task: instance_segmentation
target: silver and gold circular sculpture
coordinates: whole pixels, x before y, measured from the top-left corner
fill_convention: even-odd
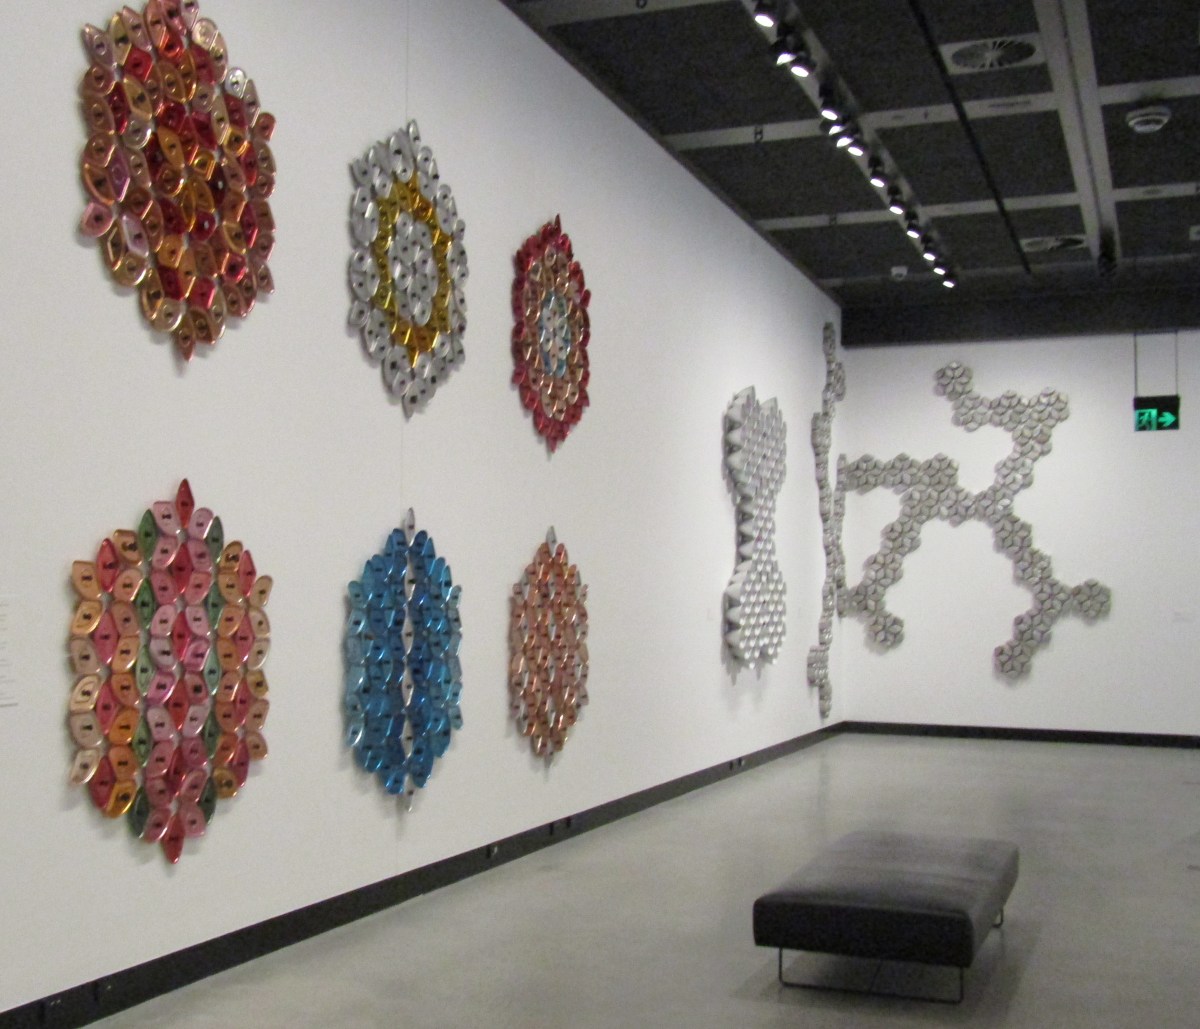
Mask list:
[[[406,415],[423,408],[437,388],[465,358],[466,303],[464,289],[469,270],[463,239],[465,228],[449,185],[441,181],[431,149],[422,142],[415,120],[386,139],[375,143],[350,166],[355,186],[351,207],[351,228],[355,246],[348,265],[352,295],[349,322],[360,330],[366,355],[381,366],[384,385],[401,400]]]
[[[737,393],[727,408],[724,430],[725,464],[736,491],[738,562],[724,594],[724,638],[729,656],[735,663],[751,667],[776,659],[785,634],[785,584],[775,556],[775,502],[786,471],[786,426],[774,398],[760,404],[752,386]]]

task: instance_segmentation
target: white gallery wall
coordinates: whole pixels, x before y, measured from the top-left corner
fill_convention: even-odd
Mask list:
[[[1052,451],[1034,465],[1032,486],[1017,495],[1013,510],[1033,527],[1033,545],[1052,556],[1055,576],[1070,586],[1094,578],[1112,588],[1112,613],[1091,625],[1072,614],[1057,621],[1050,642],[1035,654],[1029,675],[1010,681],[992,671],[992,649],[1012,636],[1012,618],[1031,607],[1030,593],[1014,580],[1010,560],[993,546],[991,529],[980,522],[926,524],[920,547],[905,560],[903,577],[887,594],[889,609],[905,620],[905,638],[887,653],[866,645],[863,623],[849,617],[837,623],[840,716],[858,720],[1196,735],[1200,730],[1200,698],[1194,672],[1200,659],[1200,559],[1200,458],[1196,446],[1196,399],[1200,392],[1200,333],[1185,333],[1138,337],[1138,391],[1143,395],[1182,394],[1180,431],[1134,433],[1135,360],[1133,335],[986,344],[851,350],[846,356],[848,396],[837,412],[838,444],[850,460],[867,453],[885,461],[902,452],[922,460],[941,452],[960,462],[959,483],[975,493],[993,481],[994,465],[1010,451],[1011,437],[996,427],[969,432],[952,424],[952,403],[934,392],[934,372],[952,360],[972,368],[976,392],[989,399],[1010,390],[1030,398],[1048,387],[1067,393],[1071,414],[1052,431]],[[846,547],[848,582],[861,580],[864,562],[880,545],[880,531],[899,511],[899,498],[886,489],[847,496]]]
[[[838,310],[494,0],[356,0],[353,4],[204,0],[202,9],[225,33],[232,65],[244,67],[276,119],[275,293],[187,366],[143,324],[134,294],[112,284],[94,243],[78,234],[84,130],[76,88],[87,66],[80,27],[107,21],[117,5],[56,0],[8,10],[8,89],[3,104],[4,375],[0,377],[0,467],[5,485],[0,563],[0,912],[0,1011],[818,728],[817,700],[804,685],[805,654],[815,635],[822,565],[807,426],[824,378],[820,329]],[[110,531],[134,526],[151,501],[172,498],[182,477],[276,582],[267,610],[271,620],[269,755],[176,866],[92,809],[86,791],[66,784],[73,748],[66,731],[71,561],[91,558]],[[411,505],[463,587],[464,726],[409,814],[354,765],[342,740],[341,687],[345,587]],[[346,324],[350,160],[415,116],[468,225],[467,358],[422,413],[407,422]],[[735,517],[721,465],[723,408],[745,385],[778,398],[789,427],[790,468],[777,508],[779,557],[788,586],[788,639],[775,667],[733,675],[722,660],[720,601],[734,561]],[[551,524],[589,585],[591,702],[562,755],[549,768],[533,758],[509,718],[506,690],[508,594]],[[512,256],[525,237],[560,212],[592,291],[591,408],[557,453],[549,458],[510,384]],[[1082,572],[1118,578],[1110,545],[1070,553]],[[1089,512],[1115,502],[1137,509],[1077,472]],[[1083,629],[1073,651],[1104,669],[1101,631]],[[1144,694],[1110,708],[1156,725]],[[884,707],[875,686],[853,695],[857,708]],[[863,355],[850,377],[873,381],[876,355]],[[1057,548],[1084,546],[1061,519]],[[843,680],[867,667],[853,656]]]

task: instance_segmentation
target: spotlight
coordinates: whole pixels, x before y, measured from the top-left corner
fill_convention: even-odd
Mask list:
[[[825,130],[830,137],[840,136],[847,128],[847,123],[839,117],[829,121],[825,126]]]
[[[932,271],[939,276],[946,276],[948,273],[948,269],[942,264],[938,262],[933,263]]]
[[[884,171],[882,162],[877,158],[873,158],[870,164],[870,171],[869,180],[875,188],[883,189],[887,187],[888,181]]]
[[[754,19],[756,23],[765,28],[774,28],[777,23],[777,17],[775,11],[775,5],[769,0],[759,0],[755,5],[754,14]]]
[[[836,145],[839,149],[848,148],[855,138],[852,126],[846,125],[838,135]]]
[[[792,64],[798,56],[795,33],[784,23],[780,23],[777,30],[777,36],[772,48],[777,66],[787,66]]]
[[[831,121],[841,121],[841,113],[836,103],[832,90],[828,87],[823,87],[820,93],[819,102],[819,109],[822,118]]]
[[[916,217],[910,214],[906,220],[906,234],[913,239],[920,239],[922,235],[921,227]]]
[[[943,278],[941,284],[946,288],[951,289],[955,288],[956,284],[956,280],[953,278],[948,276]]]
[[[809,55],[801,50],[796,56],[790,66],[790,71],[798,78],[805,78],[812,74],[815,70],[815,64]]]
[[[922,238],[921,248],[923,257],[926,261],[933,262],[937,260],[937,254],[933,240],[928,235]]]
[[[892,187],[889,191],[889,210],[894,214],[898,216],[902,216],[906,214],[906,209],[902,195],[898,188]]]
[[[855,136],[847,146],[847,150],[852,156],[861,157],[865,155],[865,148],[863,142],[859,137]]]

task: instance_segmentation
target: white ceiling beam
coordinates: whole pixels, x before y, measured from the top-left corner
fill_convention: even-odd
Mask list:
[[[1099,87],[1098,92],[1099,101],[1103,105],[1146,103],[1155,103],[1163,100],[1192,97],[1200,94],[1200,76],[1189,76],[1168,79],[1119,84]]]
[[[819,137],[824,135],[820,119],[799,120],[675,134],[664,136],[663,141],[678,152],[728,146],[751,145],[760,142]]]
[[[814,137],[822,134],[821,121],[817,119],[804,119],[667,135],[663,137],[665,143],[677,150],[694,150],[720,146],[747,145],[759,142]],[[930,124],[957,122],[957,116],[953,106],[946,104],[866,113],[857,119],[863,129],[876,131]],[[1057,109],[1058,99],[1053,92],[965,102],[963,106],[972,120],[1053,111]]]
[[[1059,103],[1060,122],[1083,217],[1085,232],[1093,259],[1100,256],[1102,235],[1110,233],[1114,246],[1114,257],[1120,257],[1120,245],[1094,57],[1085,4],[1061,0],[1033,0],[1052,84]]]

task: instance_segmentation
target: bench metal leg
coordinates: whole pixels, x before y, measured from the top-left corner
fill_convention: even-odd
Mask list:
[[[783,948],[778,948],[777,976],[779,983],[784,987],[818,990],[829,992],[839,992],[917,1000],[954,1005],[961,1004],[965,995],[965,969],[957,966],[958,976],[958,988],[956,998],[947,998],[927,995],[896,993],[879,993],[873,988],[884,961],[878,961],[870,983],[866,990],[849,987],[842,987],[813,983],[798,982],[785,979],[783,973]]]

